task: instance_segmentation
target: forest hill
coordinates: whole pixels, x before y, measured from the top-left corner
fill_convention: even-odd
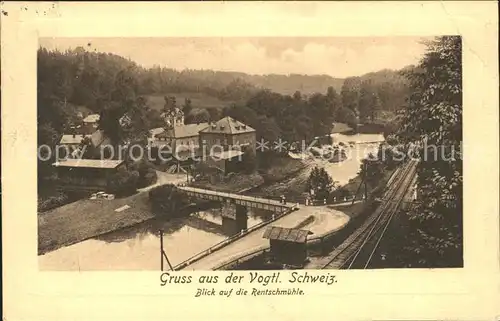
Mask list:
[[[179,71],[163,68],[144,68],[131,61],[116,55],[92,52],[88,52],[81,48],[64,52],[51,51],[41,48],[38,52],[38,89],[39,144],[53,144],[53,137],[63,134],[64,128],[81,112],[102,114],[99,125],[114,141],[147,134],[147,129],[161,126],[161,108],[181,107],[186,115],[186,123],[213,121],[230,116],[256,129],[258,135],[257,140],[276,141],[277,137],[287,141],[311,140],[313,137],[330,134],[332,121],[348,123],[352,127],[358,120],[362,122],[372,121],[374,117],[383,116],[385,111],[393,111],[404,103],[407,93],[405,82],[397,72],[383,71],[340,81],[331,80],[331,86],[316,86],[315,94],[310,92],[305,95],[295,90],[282,90],[278,93],[271,91],[274,83],[285,82],[295,84],[297,76],[272,76],[271,90],[261,90],[249,75],[206,71]],[[207,113],[199,113],[200,107],[187,99],[183,102],[177,101],[170,93],[203,93],[207,97],[217,97],[223,101],[221,108],[206,108]],[[128,132],[120,133],[112,120],[116,119],[115,109],[122,114],[129,112],[132,116],[132,126]],[[164,106],[152,108],[149,95],[166,95]],[[317,76],[303,76],[304,81],[316,81]]]

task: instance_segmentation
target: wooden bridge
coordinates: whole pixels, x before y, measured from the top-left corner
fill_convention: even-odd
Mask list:
[[[188,196],[195,197],[199,199],[218,201],[226,203],[228,202],[240,206],[248,208],[254,208],[266,210],[279,213],[289,210],[298,209],[298,203],[290,203],[257,197],[241,195],[241,194],[228,193],[215,191],[185,186],[178,186],[179,190],[185,192]]]

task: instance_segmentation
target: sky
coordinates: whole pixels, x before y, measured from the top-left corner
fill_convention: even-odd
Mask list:
[[[89,51],[108,52],[128,58],[145,67],[160,66],[179,70],[186,69],[208,69],[222,71],[236,71],[251,74],[299,74],[314,75],[323,74],[341,78],[352,76],[358,76],[383,69],[399,69],[412,64],[417,64],[425,51],[425,46],[422,41],[430,38],[418,37],[387,37],[359,38],[323,37],[319,38],[305,37],[296,38],[292,37],[201,37],[183,38],[179,37],[159,38],[39,38],[40,46],[50,49],[64,50],[81,46]]]

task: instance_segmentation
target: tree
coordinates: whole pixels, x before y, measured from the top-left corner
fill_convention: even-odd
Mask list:
[[[129,165],[128,167],[129,171],[137,171],[138,174],[137,185],[138,188],[148,186],[156,182],[157,178],[157,174],[152,164],[146,159],[142,159]]]
[[[256,137],[258,141],[265,140],[263,141],[269,142],[270,146],[280,138],[281,134],[281,130],[274,118],[268,118],[264,116],[258,116],[254,129],[255,128],[257,132],[257,137]]]
[[[110,138],[112,144],[118,144],[123,141],[124,137],[123,129],[118,120],[123,116],[123,108],[121,104],[114,102],[107,102],[103,108],[100,113],[99,124],[99,129],[103,130],[106,136]]]
[[[301,95],[300,91],[295,91],[293,95],[293,99],[297,101],[303,100],[302,99],[302,93]]]
[[[193,108],[192,104],[191,99],[187,98],[185,98],[185,100],[184,104],[182,108],[184,115],[188,115],[192,110]]]
[[[309,117],[313,122],[313,135],[317,136],[321,136],[325,135],[330,134],[332,129],[334,117],[334,113],[335,109],[332,101],[329,100],[327,96],[318,93],[313,95],[309,98],[308,103],[307,113]],[[332,100],[335,97],[331,97]]]
[[[335,114],[338,109],[342,108],[342,101],[340,96],[335,89],[331,86],[327,88],[327,92],[326,97],[328,104],[329,104],[332,115]]]
[[[118,196],[124,196],[132,194],[136,192],[138,179],[139,179],[139,173],[136,171],[129,171],[125,169],[120,169],[119,171],[109,178],[107,188],[107,192],[112,193]]]
[[[357,117],[358,113],[359,101],[360,79],[357,77],[350,77],[346,78],[342,86],[341,93],[342,106],[349,109],[354,112]]]
[[[251,148],[244,148],[243,151],[244,153],[242,158],[241,165],[243,170],[246,174],[250,174],[254,172],[256,170],[257,164],[257,160],[256,155],[253,149]]]
[[[316,166],[312,170],[306,184],[307,192],[314,190],[314,199],[328,199],[334,187],[334,183],[333,180],[329,174],[328,174],[324,168],[320,168]]]
[[[342,122],[348,124],[350,128],[356,129],[357,125],[357,119],[355,114],[351,109],[345,108],[341,108],[336,111],[335,118],[338,122]]]
[[[211,107],[213,108],[207,108],[207,110],[210,116],[208,120],[214,122],[219,120],[220,118],[221,120],[222,110],[221,108]]]
[[[163,111],[166,112],[167,112],[176,108],[176,97],[174,96],[164,96],[164,106]]]
[[[228,116],[233,118],[246,124],[252,127],[256,127],[257,123],[258,114],[252,109],[248,107],[244,106],[239,106],[232,104],[231,106],[224,108],[222,114],[222,118]]]
[[[159,215],[170,217],[175,217],[179,216],[183,214],[182,210],[185,206],[189,204],[189,200],[184,193],[178,190],[176,186],[172,184],[166,184],[154,188],[149,191],[149,198],[151,202],[152,208],[154,214]]]
[[[381,109],[381,105],[379,96],[377,92],[377,88],[371,80],[366,80],[361,83],[361,86],[358,103],[359,115],[360,120],[364,122],[368,120],[374,121],[377,115],[377,112]]]
[[[151,109],[148,110],[146,114],[147,120],[150,125],[152,128],[156,128],[164,126],[165,122],[162,118],[161,115],[160,111],[151,108]]]
[[[359,175],[364,178],[367,184],[372,188],[377,187],[382,179],[384,174],[384,164],[382,160],[376,156],[378,155],[370,154],[368,158],[363,159],[360,166],[360,170]]]
[[[417,183],[418,203],[406,216],[410,233],[407,238],[405,249],[411,252],[411,265],[429,267],[462,266],[463,260],[462,216],[463,182],[462,155],[462,45],[460,36],[443,36],[429,42],[427,51],[417,67],[405,73],[410,82],[410,96],[408,106],[404,111],[398,136],[402,142],[417,144],[420,157],[420,161],[417,168],[418,179]]]
[[[370,83],[367,81],[363,81],[361,84],[361,88],[360,88],[358,104],[359,118],[361,122],[364,122],[368,120],[373,100],[372,96],[373,94],[373,90],[371,87]]]

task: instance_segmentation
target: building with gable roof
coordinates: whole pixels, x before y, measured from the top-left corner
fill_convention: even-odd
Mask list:
[[[93,135],[70,134],[63,134],[61,138],[59,143],[60,145],[73,146],[79,146],[85,138],[89,138]]]
[[[123,160],[88,159],[66,159],[55,162],[51,165],[56,169],[57,179],[57,188],[68,191],[98,191],[105,190],[108,186],[110,177],[126,166]]]
[[[200,143],[203,148],[203,155],[206,155],[205,161],[209,166],[217,168],[226,173],[235,171],[239,171],[239,165],[243,157],[244,153],[251,149],[255,154],[256,144],[256,130],[247,125],[230,117],[224,117],[218,121],[210,124],[204,129],[200,131]]]
[[[239,149],[240,151],[243,147],[247,147],[251,149],[255,152],[256,142],[256,131],[251,127],[229,116],[223,118],[216,122],[208,124],[206,128],[200,131],[200,143],[206,146],[206,150],[211,155],[210,151],[217,152],[226,151],[234,149]]]
[[[152,147],[162,148],[167,147],[173,152],[178,151],[199,149],[199,132],[207,127],[209,123],[200,123],[198,124],[191,124],[174,126],[169,128],[166,128],[161,132],[155,135],[151,143]]]

